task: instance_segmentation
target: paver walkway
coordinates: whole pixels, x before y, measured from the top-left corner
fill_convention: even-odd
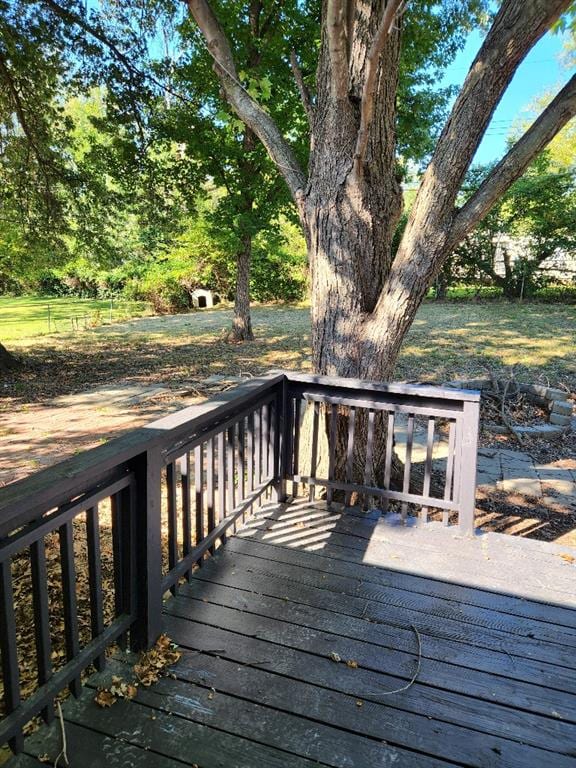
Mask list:
[[[22,478],[46,466],[50,466],[82,450],[88,449],[172,411],[180,409],[200,400],[198,396],[175,391],[155,385],[127,384],[100,387],[81,393],[62,396],[54,399],[49,406],[40,403],[28,405],[16,411],[3,413],[0,419],[0,486]]]
[[[494,489],[508,493],[516,493],[542,500],[543,504],[554,503],[576,511],[576,462],[572,460],[562,460],[544,464],[536,463],[526,451],[501,448],[480,448],[478,453],[477,482],[479,488],[485,490]],[[426,453],[426,430],[415,428],[413,458],[415,462],[424,461]],[[447,455],[447,441],[441,434],[437,434],[434,455],[436,461],[441,462]],[[403,458],[405,447],[405,429],[400,427],[396,433],[396,451],[400,459]],[[576,430],[576,419],[572,428]]]

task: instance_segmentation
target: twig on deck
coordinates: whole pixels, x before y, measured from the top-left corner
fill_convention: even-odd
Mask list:
[[[409,689],[416,681],[420,673],[422,657],[422,646],[421,637],[418,631],[414,625],[410,625],[411,628],[416,635],[418,646],[418,660],[416,669],[412,677],[408,683],[401,687],[390,691],[380,692],[367,694],[367,696],[374,697],[379,697],[387,696],[403,692]]]
[[[60,723],[61,736],[62,740],[62,748],[60,752],[56,758],[54,764],[54,768],[58,768],[59,762],[62,757],[65,766],[69,766],[69,761],[67,753],[67,740],[66,736],[64,720],[61,705],[59,701],[57,703],[58,714]]]

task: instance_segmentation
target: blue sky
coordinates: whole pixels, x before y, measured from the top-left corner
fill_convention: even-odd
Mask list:
[[[562,65],[558,58],[562,50],[563,36],[555,34],[547,33],[531,51],[521,65],[501,101],[475,158],[475,162],[483,164],[499,159],[505,152],[507,135],[516,118],[525,119],[530,116],[529,106],[534,99],[548,91],[557,92],[569,78],[570,74]],[[443,83],[461,85],[469,66],[477,52],[482,40],[481,32],[472,32],[466,44],[446,73]]]

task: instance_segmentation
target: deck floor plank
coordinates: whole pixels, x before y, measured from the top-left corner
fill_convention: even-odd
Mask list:
[[[548,692],[546,705],[534,698],[537,688],[527,692],[528,687],[492,679],[485,674],[483,682],[475,681],[467,692],[462,680],[462,671],[454,668],[445,681],[429,662],[423,663],[417,682],[408,690],[394,696],[386,696],[385,692],[398,689],[407,683],[416,668],[416,653],[403,664],[396,664],[393,654],[383,654],[380,649],[357,643],[344,642],[336,636],[303,634],[299,637],[277,624],[274,631],[259,623],[252,624],[247,635],[231,630],[196,624],[191,627],[175,620],[170,627],[183,646],[192,650],[213,650],[215,643],[222,647],[219,656],[240,664],[247,664],[329,689],[404,711],[478,730],[479,722],[484,731],[498,735],[514,733],[512,738],[544,748],[554,739],[559,751],[568,752],[576,742],[576,724],[567,720],[575,715],[561,709],[562,721],[549,715],[563,704],[564,695],[558,692]],[[359,667],[350,669],[345,662],[336,664],[327,657],[335,651],[343,660],[353,660]],[[519,690],[516,703],[525,710],[517,717],[511,700],[515,690]],[[492,702],[495,689],[499,691],[499,703]],[[443,665],[442,671],[450,670],[449,665]],[[257,632],[257,639],[249,637]],[[267,664],[256,664],[263,659]],[[195,663],[192,655],[189,663]]]
[[[433,525],[423,528],[398,526],[393,517],[357,509],[329,511],[323,503],[268,504],[259,511],[165,603],[164,629],[183,652],[170,674],[148,689],[140,687],[135,701],[120,700],[107,710],[94,704],[96,687],[108,684],[114,674],[130,679],[134,660],[126,655],[110,662],[105,671],[90,678],[79,699],[68,698],[63,707],[71,768],[175,768],[184,766],[206,768],[375,768],[399,766],[410,768],[576,768],[576,649],[575,570],[564,548],[496,536],[462,539],[456,532]],[[47,754],[52,764],[62,745],[59,719],[25,740],[25,753],[9,762],[9,768],[35,768]]]
[[[315,567],[313,560],[306,568],[303,564],[294,565],[272,558],[255,557],[250,551],[246,553],[226,550],[220,555],[218,564],[211,564],[221,573],[226,569],[266,577],[271,576],[307,586],[319,585],[323,589],[334,593],[366,600],[373,604],[383,604],[416,613],[423,613],[453,622],[472,625],[499,633],[536,639],[576,649],[576,629],[567,628],[554,621],[554,609],[550,608],[547,621],[538,621],[463,602],[456,596],[450,599],[422,594],[395,587],[380,584],[359,572],[356,576],[340,575]]]
[[[298,603],[209,582],[194,580],[192,584],[181,590],[180,598],[194,599],[197,611],[206,603],[223,606],[247,613],[288,622],[292,625],[339,635],[343,638],[364,642],[389,651],[412,654],[415,646],[414,631],[409,628],[392,624],[377,623],[360,618]],[[510,678],[569,693],[576,694],[576,676],[571,668],[561,667],[529,659],[520,658],[499,650],[485,649],[480,653],[477,647],[428,635],[422,649],[423,658]],[[174,612],[180,604],[180,600],[167,606],[167,612]],[[196,620],[201,618],[198,612]]]
[[[335,634],[315,631],[284,622],[212,605],[201,604],[180,600],[171,604],[169,612],[176,617],[192,620],[216,630],[224,630],[238,635],[240,644],[255,636],[263,643],[261,653],[265,653],[267,660],[276,653],[281,657],[282,649],[267,648],[266,642],[316,655],[325,672],[335,679],[341,671],[348,682],[357,682],[362,678],[362,674],[352,674],[323,663],[332,651],[342,658],[355,660],[362,670],[377,672],[385,676],[378,684],[379,689],[394,689],[402,686],[411,679],[417,664],[417,639],[412,636],[412,652],[405,652],[382,648]],[[437,703],[448,708],[462,705],[459,694],[468,695],[489,702],[494,702],[495,676],[473,669],[463,671],[461,667],[427,658],[421,666],[416,692],[403,697],[400,704],[422,695],[424,703],[431,698],[430,706],[435,708]],[[561,714],[563,720],[576,724],[576,701],[569,703],[562,691],[552,690],[537,685],[498,677],[498,702],[510,707],[520,706],[527,711],[554,717],[553,712]],[[198,650],[210,650],[212,640],[207,640],[208,646],[199,645],[205,630],[203,626],[196,626],[194,648]],[[576,728],[569,728],[571,740],[576,744]],[[419,684],[428,686],[425,690],[419,691]],[[179,625],[174,631],[182,632]],[[426,646],[426,640],[422,637],[422,644]],[[423,702],[414,702],[420,707]]]
[[[560,603],[576,608],[574,589],[574,570],[564,558],[573,556],[572,548],[500,534],[487,533],[470,540],[459,536],[456,530],[432,523],[425,528],[398,525],[398,519],[391,515],[376,520],[372,515],[331,513],[319,505],[310,510],[301,507],[296,513],[279,505],[261,510],[240,535],[258,540],[311,551],[342,547],[360,552],[364,562],[382,567],[401,568],[409,573],[435,579],[441,574],[442,579],[482,589],[500,590],[506,594],[551,603]],[[510,572],[522,576],[511,581]]]
[[[236,586],[245,590],[330,610],[334,612],[365,619],[378,623],[395,624],[406,627],[416,625],[419,631],[424,634],[474,645],[480,648],[495,649],[516,656],[538,660],[572,669],[574,662],[574,650],[570,647],[475,625],[421,611],[414,610],[409,607],[378,603],[361,597],[332,591],[324,587],[324,580],[319,578],[316,586],[297,582],[290,578],[283,578],[280,566],[265,573],[247,572],[237,567],[209,563],[197,573],[197,579],[227,586]]]
[[[357,550],[329,546],[317,551],[305,551],[294,548],[237,537],[229,541],[228,552],[237,552],[308,568],[314,568],[327,573],[358,578],[384,586],[394,587],[428,596],[442,598],[518,616],[534,621],[551,622],[564,628],[576,628],[576,611],[547,603],[521,600],[496,592],[464,586],[367,564],[363,560],[363,554]]]

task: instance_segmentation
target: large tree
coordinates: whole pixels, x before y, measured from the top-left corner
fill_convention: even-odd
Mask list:
[[[109,72],[116,78],[115,93],[128,93],[123,102],[138,101],[138,89],[143,83],[166,118],[170,134],[201,162],[209,176],[229,192],[220,209],[227,218],[223,224],[236,235],[237,283],[233,335],[238,339],[251,337],[248,290],[253,235],[268,225],[288,198],[278,183],[257,133],[234,114],[234,103],[222,104],[220,82],[210,74],[211,55],[196,24],[181,21],[181,7],[165,0],[150,0],[135,7],[104,1],[86,17],[81,14],[77,0],[39,0],[67,25],[84,33],[98,45],[100,73],[104,59],[110,61]],[[234,81],[273,123],[285,127],[290,136],[290,152],[302,166],[308,161],[309,122],[313,122],[315,97],[310,91],[321,45],[320,35],[321,5],[318,0],[275,2],[260,0],[228,0],[218,5],[219,18],[234,55]],[[467,27],[482,16],[485,0],[454,0],[443,5],[423,3],[398,63],[395,119],[400,132],[395,172],[399,177],[408,159],[419,159],[431,149],[431,138],[449,100],[450,88],[438,88],[438,74],[463,43]],[[165,94],[169,108],[163,111],[158,94]],[[170,45],[158,46],[158,39],[173,41]],[[420,121],[413,121],[414,112],[420,113]]]
[[[430,4],[397,0],[325,0],[322,9],[320,50],[313,98],[302,92],[310,122],[310,158],[307,170],[302,167],[290,143],[290,126],[279,125],[260,102],[242,85],[228,31],[223,24],[220,7],[205,0],[187,0],[189,10],[203,34],[225,99],[244,123],[263,143],[291,192],[308,245],[312,280],[313,360],[317,373],[387,380],[392,374],[401,343],[430,284],[455,246],[470,232],[576,111],[576,77],[572,78],[513,147],[488,175],[475,193],[459,211],[455,205],[462,182],[498,103],[526,54],[570,5],[569,0],[502,0],[483,43],[473,62],[437,142],[424,175],[397,251],[393,253],[393,237],[402,209],[397,152],[398,87],[402,47],[412,42],[403,38],[403,29],[416,31],[419,17]]]

